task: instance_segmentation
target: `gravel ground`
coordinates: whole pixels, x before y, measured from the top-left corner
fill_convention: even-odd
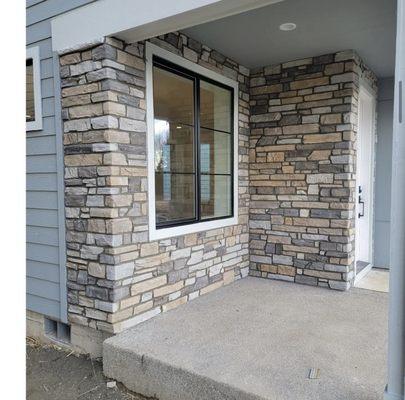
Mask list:
[[[146,398],[128,391],[118,382],[115,388],[107,388],[107,381],[102,372],[102,365],[100,361],[92,360],[85,356],[77,355],[55,346],[42,346],[33,340],[28,340],[26,348],[26,392],[28,400],[123,400],[145,400]]]

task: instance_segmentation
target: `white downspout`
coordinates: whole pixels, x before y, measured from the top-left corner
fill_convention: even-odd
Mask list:
[[[390,270],[389,316],[388,349],[388,382],[384,398],[386,400],[404,400],[405,346],[405,202],[405,103],[404,99],[405,87],[405,0],[397,0],[397,25],[396,48],[395,85],[394,110],[393,138],[392,173],[391,227]]]

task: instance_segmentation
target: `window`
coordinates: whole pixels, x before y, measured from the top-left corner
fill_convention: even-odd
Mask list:
[[[148,109],[153,108],[152,115],[148,114],[149,142],[153,147],[153,154],[149,154],[149,161],[154,171],[149,170],[149,179],[154,184],[149,186],[150,211],[154,218],[150,219],[153,239],[170,236],[179,233],[185,233],[229,225],[236,222],[235,167],[235,119],[235,90],[237,83],[210,71],[207,75],[202,67],[189,62],[148,43],[149,52],[147,56],[150,86]]]
[[[41,98],[40,75],[39,47],[34,47],[27,49],[26,60],[26,130],[42,130],[42,115]]]

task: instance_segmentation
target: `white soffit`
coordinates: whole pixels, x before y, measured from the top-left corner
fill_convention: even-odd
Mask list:
[[[279,2],[284,0],[99,0],[52,19],[52,35],[53,51],[61,53],[76,49],[94,43],[100,42],[104,36],[115,36],[129,42],[134,42],[173,31],[187,28],[194,25],[211,21]]]

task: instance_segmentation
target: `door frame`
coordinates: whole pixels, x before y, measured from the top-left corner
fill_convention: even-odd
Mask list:
[[[356,182],[355,191],[356,195],[355,200],[355,246],[354,269],[354,278],[355,282],[362,278],[373,266],[374,256],[374,228],[375,180],[375,162],[376,158],[375,156],[377,136],[376,135],[376,108],[377,100],[372,90],[368,85],[361,83],[359,89],[357,123],[357,136],[356,140],[357,144],[356,151]],[[358,200],[359,193],[358,190],[358,183],[359,159],[357,156],[357,151],[359,142],[358,138],[361,133],[360,126],[360,102],[365,99],[370,102],[371,106],[372,131],[371,134],[371,160],[370,164],[371,170],[369,186],[371,194],[370,198],[369,225],[370,228],[368,233],[369,249],[369,258],[370,262],[368,266],[362,270],[361,274],[357,275],[358,247],[356,245],[358,233],[357,229],[358,211],[359,213]]]

